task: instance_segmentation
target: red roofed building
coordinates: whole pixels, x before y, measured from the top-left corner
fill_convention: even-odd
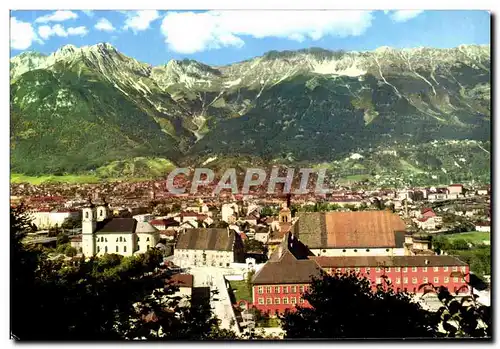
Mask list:
[[[271,256],[269,260],[254,276],[252,280],[253,288],[252,294],[254,307],[263,312],[268,312],[271,316],[289,310],[294,311],[296,304],[305,307],[310,307],[307,301],[302,298],[304,292],[308,290],[313,277],[320,277],[325,274],[346,273],[355,272],[361,277],[366,277],[370,280],[375,291],[378,284],[385,284],[383,280],[390,281],[395,292],[423,293],[429,285],[446,287],[452,292],[467,294],[470,290],[468,286],[469,276],[469,266],[464,262],[452,256],[365,256],[349,257],[339,256],[331,257],[323,256],[317,257],[311,254],[307,247],[291,234],[287,234],[280,245]]]
[[[330,212],[298,213],[298,219],[292,229],[294,235],[306,245],[315,255],[342,256],[371,255],[405,255],[404,243],[406,232],[406,224],[398,215],[388,211],[355,211],[353,212]]]
[[[433,217],[437,216],[436,215],[432,208],[424,208],[421,210],[421,214],[422,218]]]
[[[396,256],[390,257],[374,256],[352,257],[312,257],[324,271],[330,274],[352,272],[359,273],[361,276],[366,277],[371,281],[374,291],[378,284],[383,284],[382,280],[385,278],[393,284],[393,289],[397,292],[423,293],[424,289],[419,286],[430,283],[436,286],[443,286],[448,288],[450,292],[466,294],[470,292],[469,288],[467,284],[469,280],[469,266],[464,262],[455,257],[449,256],[437,256]]]

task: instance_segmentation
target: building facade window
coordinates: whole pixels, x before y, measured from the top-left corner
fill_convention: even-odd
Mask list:
[[[433,271],[435,272],[439,272],[439,267],[433,267]]]
[[[100,250],[100,246],[97,246],[97,251],[99,254]]]
[[[271,293],[271,287],[270,286],[266,286],[265,290],[266,288],[266,293],[269,293],[267,294]]]
[[[302,297],[299,299],[299,303],[303,304],[304,303],[304,299]]]
[[[124,252],[127,252],[127,249],[125,245],[124,248]]]
[[[406,273],[407,271],[407,267],[403,267],[403,273]]]
[[[370,267],[366,267],[365,270],[368,274],[369,273],[371,269]]]
[[[461,266],[461,271],[465,273],[466,271],[466,267],[465,266]]]
[[[274,304],[279,305],[280,303],[280,298],[275,298],[274,300]]]
[[[283,304],[288,304],[288,297],[284,297],[283,300]]]
[[[274,289],[275,293],[280,293],[280,287],[279,286],[275,286]]]
[[[116,246],[116,252],[119,252],[119,248],[120,247]]]
[[[444,282],[445,284],[449,282],[449,277],[444,277]]]
[[[283,293],[287,294],[289,290],[289,287],[288,286],[284,286],[283,289]]]
[[[291,298],[290,301],[291,299],[291,304],[296,304],[296,297],[291,297]]]
[[[355,268],[355,272],[359,273],[360,272],[360,268]]]
[[[296,293],[297,292],[296,287],[297,286],[291,286],[291,293]]]
[[[386,267],[385,270],[386,272],[390,272],[391,270],[391,268],[390,267]]]
[[[444,266],[443,269],[444,272],[448,272],[449,270],[448,271],[448,266]]]
[[[304,292],[304,286],[300,285],[302,286],[299,286],[299,292],[302,293]]]
[[[412,271],[415,272],[419,271],[418,270],[418,268],[416,267],[412,267]]]
[[[401,279],[402,278],[398,277],[396,279],[396,284],[401,284]]]
[[[456,272],[457,270],[458,272],[458,267],[457,266],[453,266],[452,269],[452,271]]]
[[[453,280],[453,282],[457,283],[458,281],[458,277],[454,277]]]
[[[428,283],[428,278],[426,277],[423,278],[423,283]]]
[[[399,267],[395,267],[395,271],[398,272],[402,271],[401,270],[401,268]]]
[[[380,272],[381,270],[381,268],[380,267],[376,267],[376,272]]]
[[[427,272],[427,267],[422,267],[422,271],[425,272]]]
[[[105,253],[109,252],[108,251],[108,247],[106,245],[105,247]]]
[[[268,305],[272,304],[272,298],[267,298],[267,303]]]
[[[380,277],[377,277],[376,280],[376,284],[381,284],[382,281]]]
[[[263,294],[263,288],[264,287],[260,286],[258,288],[258,294]]]
[[[415,284],[417,284],[417,278],[415,277],[412,278],[412,283]]]
[[[264,303],[264,298],[260,298],[259,297],[258,302],[259,305],[263,305]]]
[[[434,277],[434,283],[437,283],[435,284],[439,283],[439,277]]]

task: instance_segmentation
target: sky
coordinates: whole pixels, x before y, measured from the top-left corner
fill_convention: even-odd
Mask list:
[[[360,11],[330,10],[320,11],[270,10],[172,11],[145,10],[141,11],[80,11],[76,10],[52,11],[24,11],[11,11],[10,26],[10,39],[11,57],[26,51],[35,51],[48,54],[69,43],[78,47],[105,42],[110,43],[121,52],[140,61],[155,65],[165,64],[172,59],[194,59],[210,65],[225,65],[259,56],[271,50],[294,50],[311,47],[319,47],[332,50],[367,51],[383,46],[399,48],[422,47],[449,48],[464,44],[490,44],[490,13],[486,11],[458,10],[431,10]]]

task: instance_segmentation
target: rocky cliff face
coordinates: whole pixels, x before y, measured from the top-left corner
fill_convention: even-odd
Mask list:
[[[335,52],[319,49],[267,53],[263,56],[227,66],[213,67],[192,60],[172,61],[162,66],[153,67],[121,54],[110,44],[99,44],[94,46],[78,48],[68,45],[47,56],[36,53],[24,53],[11,59],[12,168],[21,172],[79,171],[135,156],[157,156],[166,157],[178,163],[198,163],[212,157],[254,156],[267,161],[318,162],[335,160],[357,149],[364,149],[394,142],[417,144],[437,139],[469,139],[488,141],[490,132],[490,46],[462,46],[451,49],[420,48],[399,50],[383,47],[371,52]],[[82,159],[75,165],[70,157]]]

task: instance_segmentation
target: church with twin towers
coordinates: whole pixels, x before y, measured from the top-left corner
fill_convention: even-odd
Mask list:
[[[82,217],[82,252],[85,257],[102,256],[105,254],[117,254],[125,256],[132,256],[136,254],[143,253],[151,248],[155,247],[159,240],[159,230],[147,222],[139,222],[133,218],[119,218],[113,217],[108,204],[104,202],[102,205],[95,205],[89,200],[88,204],[83,208]]]

